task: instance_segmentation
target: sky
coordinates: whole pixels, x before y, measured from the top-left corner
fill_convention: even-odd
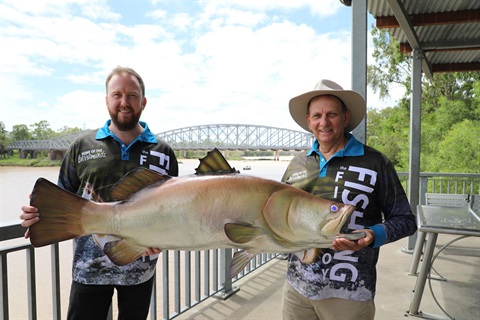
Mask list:
[[[0,120],[9,132],[14,125],[23,124],[30,126],[45,119],[56,132],[65,127],[87,129],[100,128],[108,118],[105,102],[105,78],[116,65],[132,67],[142,76],[146,86],[147,105],[141,117],[154,133],[206,124],[248,124],[302,130],[292,119],[288,110],[288,102],[293,97],[311,90],[320,79],[331,79],[346,89],[351,89],[351,7],[346,7],[337,0],[149,0],[81,0],[0,0]],[[396,100],[381,101],[369,90],[367,94],[367,108],[379,108],[393,104]],[[368,40],[368,52],[372,51],[371,39]],[[369,15],[368,26],[372,26],[373,18]]]

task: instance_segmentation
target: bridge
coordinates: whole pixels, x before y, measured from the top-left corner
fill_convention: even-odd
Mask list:
[[[313,134],[306,132],[266,126],[237,124],[212,124],[181,128],[163,132],[156,134],[157,137],[164,140],[170,144],[174,150],[209,150],[215,148],[222,150],[270,150],[278,152],[281,150],[288,151],[296,151],[309,149],[314,138]],[[6,148],[9,150],[19,150],[20,158],[26,158],[29,154],[33,159],[37,151],[48,151],[50,160],[59,160],[63,158],[65,152],[74,140],[85,131],[80,131],[59,136],[49,140],[25,140],[15,141]]]

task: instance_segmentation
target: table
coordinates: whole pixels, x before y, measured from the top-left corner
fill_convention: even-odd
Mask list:
[[[417,213],[418,235],[412,260],[411,273],[416,271],[422,250],[424,246],[423,259],[420,263],[420,268],[418,273],[413,295],[412,295],[410,307],[407,313],[410,315],[428,319],[445,319],[435,315],[419,312],[419,308],[426,282],[431,266],[432,259],[438,235],[441,234],[447,234],[463,236],[471,236],[480,237],[480,219],[478,213],[467,206],[463,207],[452,207],[430,206],[419,205],[417,208]]]

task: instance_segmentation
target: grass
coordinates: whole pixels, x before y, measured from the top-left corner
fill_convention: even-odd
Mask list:
[[[61,166],[61,160],[49,160],[47,156],[39,153],[36,158],[32,159],[33,158],[22,159],[19,157],[18,152],[14,152],[13,155],[5,157],[0,157],[0,166],[10,166],[33,167],[50,167]]]

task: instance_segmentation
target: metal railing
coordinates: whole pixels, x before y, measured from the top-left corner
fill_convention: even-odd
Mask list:
[[[461,194],[480,194],[480,173],[469,174],[449,173],[420,173],[420,195],[419,204],[425,204],[425,194],[428,193]],[[408,193],[408,173],[403,172],[399,172],[398,175],[406,192]]]
[[[227,276],[231,258],[238,249],[216,249],[203,251],[172,251],[166,250],[159,255],[151,301],[150,314],[150,319],[172,319],[212,296],[225,300],[239,290],[232,285],[237,281],[274,258],[278,254],[270,253],[259,254],[252,259],[243,271],[233,278]],[[37,300],[41,298],[37,288],[37,277],[41,277],[37,269],[37,264],[35,259],[37,250],[28,243],[8,247],[3,244],[9,241],[23,238],[25,229],[17,225],[0,226],[0,269],[2,276],[0,283],[2,302],[0,312],[0,319],[9,319],[11,303],[20,303],[23,307],[28,304],[28,319],[38,319]],[[52,297],[52,312],[49,317],[53,319],[62,319],[61,300],[69,296],[67,292],[61,292],[61,280],[66,281],[69,285],[71,277],[60,269],[60,249],[58,243],[50,246]],[[27,282],[26,292],[28,297],[28,303],[18,298],[9,296],[9,288],[16,279],[9,279],[9,268],[16,268],[20,266],[9,264],[9,254],[25,252],[26,261],[26,279],[21,279]],[[116,310],[115,305],[111,310],[110,319]],[[66,246],[73,251],[72,241],[69,241],[70,245]]]
[[[226,275],[234,250],[230,249],[217,249],[215,250],[187,252],[171,251],[165,251],[160,254],[151,305],[150,318],[172,319],[212,296],[224,299],[235,293],[237,289],[233,287],[233,283],[271,260],[277,254],[258,254],[241,273],[233,279],[229,279]],[[0,283],[1,295],[0,318],[9,319],[9,309],[11,301],[15,299],[18,304],[18,297],[9,297],[9,286],[14,279],[9,279],[9,268],[19,268],[8,264],[9,255],[20,252],[25,252],[26,262],[26,293],[28,297],[26,307],[29,319],[37,319],[38,300],[39,296],[37,286],[38,278],[46,276],[40,274],[38,269],[40,265],[36,260],[35,249],[28,244],[17,244],[6,248],[5,243],[23,238],[24,228],[18,225],[0,226],[0,269],[2,276]],[[480,194],[480,174],[451,174],[421,173],[420,178],[421,203],[425,203],[425,193]],[[49,318],[56,319],[61,319],[61,295],[68,296],[68,292],[62,292],[60,283],[61,279],[69,284],[70,274],[61,273],[60,266],[60,255],[59,244],[53,244],[50,255],[52,294],[51,304],[52,312]],[[408,173],[398,173],[405,188],[407,187]]]

